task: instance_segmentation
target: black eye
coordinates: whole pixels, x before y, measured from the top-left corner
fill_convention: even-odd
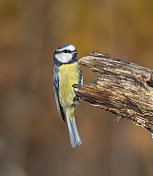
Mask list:
[[[68,50],[64,50],[64,53],[68,53]]]

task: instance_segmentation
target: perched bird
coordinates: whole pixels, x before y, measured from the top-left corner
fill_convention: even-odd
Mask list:
[[[82,143],[77,129],[74,114],[75,105],[79,102],[79,98],[76,95],[73,89],[72,85],[75,84],[83,84],[83,80],[82,73],[80,66],[77,60],[77,53],[78,53],[74,45],[70,44],[66,45],[64,45],[56,49],[54,53],[54,70],[53,81],[53,85],[55,96],[56,103],[58,111],[62,120],[65,122],[65,115],[66,117],[70,139],[72,147],[76,147],[76,144],[80,145]]]

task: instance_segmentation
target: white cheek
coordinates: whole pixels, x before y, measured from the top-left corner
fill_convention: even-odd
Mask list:
[[[57,60],[63,63],[66,63],[72,60],[72,54],[68,53],[61,53],[56,55]]]

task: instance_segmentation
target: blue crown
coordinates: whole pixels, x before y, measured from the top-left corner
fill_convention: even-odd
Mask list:
[[[57,49],[61,49],[69,46],[73,44],[65,44],[67,45],[63,45],[57,48]]]

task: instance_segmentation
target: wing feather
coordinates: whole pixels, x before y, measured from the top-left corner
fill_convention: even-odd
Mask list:
[[[59,70],[56,68],[54,69],[53,84],[53,88],[54,90],[56,103],[58,111],[63,122],[65,122],[65,116],[64,111],[59,101],[59,78],[58,74]]]

